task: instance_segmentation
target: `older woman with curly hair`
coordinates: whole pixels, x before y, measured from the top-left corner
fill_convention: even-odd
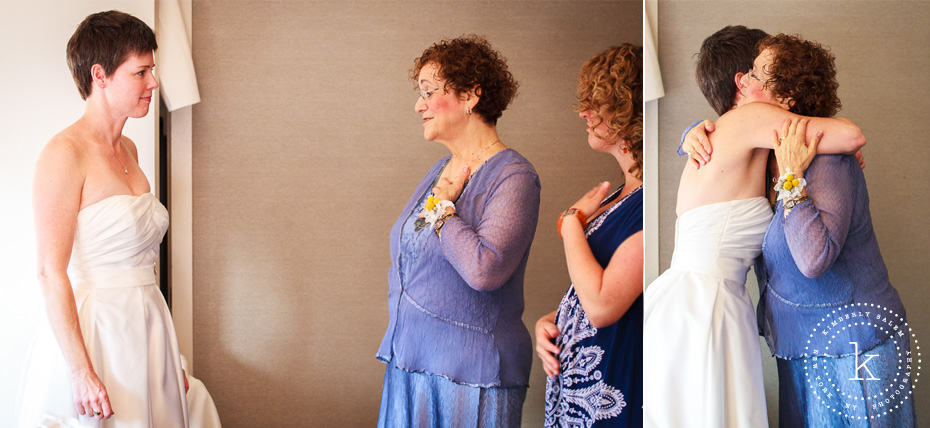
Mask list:
[[[501,141],[495,126],[518,89],[504,59],[483,37],[471,36],[438,42],[424,51],[415,61],[412,73],[418,96],[414,109],[421,117],[424,139],[441,143],[452,153],[436,162],[416,188],[390,233],[391,265],[389,273],[388,305],[390,321],[377,355],[386,365],[378,427],[518,427],[532,359],[530,336],[522,322],[524,273],[537,222],[540,192],[539,178],[529,161]]]
[[[865,178],[857,160],[852,155],[816,155],[817,144],[806,144],[804,129],[800,126],[781,130],[784,142],[775,149],[782,184],[790,173],[801,186],[779,186],[779,202],[765,236],[763,258],[755,265],[760,287],[759,325],[777,362],[779,378],[779,424],[786,427],[827,426],[914,427],[915,419],[909,372],[909,336],[904,307],[895,288],[891,285],[872,225]],[[839,107],[832,55],[812,55],[808,52],[825,52],[818,44],[782,34],[760,41],[759,77],[775,96],[800,114],[831,116]],[[827,79],[812,79],[801,64],[826,70]],[[811,389],[811,382],[834,385],[830,390]]]
[[[579,116],[587,122],[588,144],[591,149],[612,156],[617,162],[624,179],[624,183],[610,193],[607,181],[595,187],[559,216],[558,226],[572,283],[557,309],[539,319],[535,327],[537,353],[548,377],[545,426],[642,426],[642,317],[643,313],[642,154],[642,48],[627,43],[604,51],[588,60],[580,72],[577,95]]]

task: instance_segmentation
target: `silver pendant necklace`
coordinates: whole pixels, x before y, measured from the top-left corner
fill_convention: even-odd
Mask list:
[[[119,158],[118,155],[115,155],[116,158],[118,162],[122,168],[124,175],[128,175],[129,172],[128,169]]]

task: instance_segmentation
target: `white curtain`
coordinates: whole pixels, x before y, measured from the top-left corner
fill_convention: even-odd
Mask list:
[[[156,52],[156,68],[162,96],[169,111],[172,111],[198,103],[200,99],[187,31],[183,20],[180,6],[177,0],[157,0],[157,16],[155,30],[157,41],[159,46]]]

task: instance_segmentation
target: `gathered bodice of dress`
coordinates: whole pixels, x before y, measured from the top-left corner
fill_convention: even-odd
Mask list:
[[[71,276],[77,278],[102,271],[152,268],[156,262],[160,243],[166,232],[169,222],[167,210],[152,193],[137,195],[114,195],[81,209],[78,214],[70,263],[68,270]]]
[[[100,381],[105,385],[114,414],[112,418],[99,422],[77,414],[71,391],[71,372],[50,328],[40,329],[32,355],[23,393],[21,412],[21,426],[57,426],[74,421],[82,426],[121,428],[188,427],[187,405],[179,350],[170,312],[158,286],[154,269],[161,241],[168,227],[168,212],[153,194],[114,195],[87,206],[78,211],[68,274],[73,290],[76,315],[87,355]]]
[[[744,283],[749,267],[761,252],[761,244],[772,215],[772,211],[767,200],[761,197],[715,203],[694,208],[683,213],[676,222],[675,248],[670,267],[708,274]]]
[[[745,288],[746,275],[755,258],[760,255],[765,233],[773,214],[767,198],[757,197],[710,204],[691,209],[679,216],[676,225],[675,248],[670,268],[648,286],[644,294],[644,352],[643,379],[644,425],[660,427],[767,427],[767,416],[760,345],[751,301]]]

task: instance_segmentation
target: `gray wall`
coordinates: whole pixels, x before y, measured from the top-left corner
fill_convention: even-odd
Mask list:
[[[926,142],[930,129],[930,95],[926,76],[930,63],[930,1],[661,1],[659,5],[659,56],[666,96],[659,101],[659,139],[660,269],[668,268],[673,248],[676,191],[684,161],[675,153],[682,130],[694,120],[716,117],[696,86],[694,78],[694,56],[704,38],[726,25],[739,24],[763,29],[770,33],[796,33],[829,46],[836,57],[840,97],[844,106],[839,115],[851,118],[862,128],[867,137],[865,173],[869,188],[873,223],[892,282],[901,294],[912,326],[920,337],[930,338],[930,294],[925,291],[925,268],[930,265],[930,232],[924,217],[930,210],[930,202],[925,195],[930,179],[930,145]],[[767,395],[771,419],[777,412],[777,377],[770,359],[766,367]],[[918,420],[930,419],[930,395],[917,391]],[[758,295],[754,277],[750,275],[749,290]]]
[[[431,164],[447,153],[441,145],[423,140],[408,72],[415,57],[434,41],[467,33],[483,34],[508,58],[512,72],[521,84],[519,96],[498,124],[502,139],[535,163],[543,185],[539,227],[527,269],[525,321],[530,329],[539,316],[554,309],[569,283],[560,242],[553,229],[556,215],[601,179],[619,180],[622,175],[612,158],[589,151],[582,123],[572,109],[577,72],[588,57],[622,41],[641,43],[641,1],[477,2],[373,1],[358,2],[248,1],[196,1],[193,11],[193,49],[203,101],[193,109],[194,253],[194,338],[196,373],[210,389],[226,426],[373,426],[377,416],[384,366],[373,358],[387,323],[388,231],[416,185]],[[524,426],[542,426],[545,378],[535,358],[524,414]]]

